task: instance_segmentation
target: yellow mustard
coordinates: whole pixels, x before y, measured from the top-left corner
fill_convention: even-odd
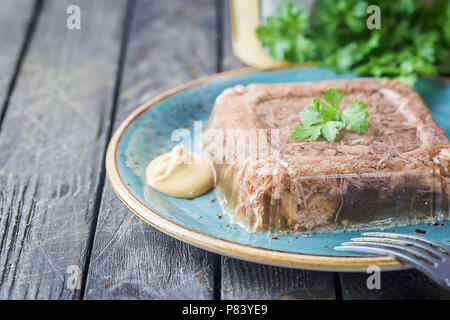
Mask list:
[[[210,190],[214,185],[215,180],[214,175],[214,170],[211,164],[200,155],[193,153],[187,152],[184,146],[176,146],[169,152],[158,156],[149,163],[146,169],[146,178],[148,185],[161,192],[170,196],[181,198],[189,198],[198,196]]]

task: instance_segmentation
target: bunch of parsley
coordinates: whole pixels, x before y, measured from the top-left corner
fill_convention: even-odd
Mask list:
[[[393,77],[410,84],[415,82],[418,74],[450,73],[450,5],[448,0],[436,0],[430,3],[425,3],[419,0],[397,0],[393,1],[377,0],[318,0],[310,15],[292,3],[286,2],[280,6],[278,16],[268,18],[265,24],[259,27],[256,32],[263,45],[275,59],[296,62],[313,61],[320,65],[328,66],[339,72],[352,71],[358,74]],[[381,29],[368,30],[365,22],[369,16],[366,12],[368,5],[379,5],[381,13]]]

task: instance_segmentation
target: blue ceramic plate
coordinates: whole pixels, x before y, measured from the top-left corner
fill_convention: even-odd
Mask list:
[[[197,120],[207,120],[217,95],[226,88],[239,84],[313,81],[356,78],[352,73],[336,74],[327,68],[313,67],[296,68],[261,71],[253,69],[241,69],[200,79],[176,88],[153,99],[133,112],[116,131],[109,145],[106,162],[108,176],[117,194],[131,210],[155,227],[174,237],[199,247],[222,254],[242,259],[276,265],[307,269],[322,270],[350,271],[363,270],[369,265],[376,264],[382,268],[392,270],[407,267],[391,257],[367,255],[336,251],[332,248],[360,234],[358,232],[322,233],[307,235],[283,235],[272,238],[265,233],[249,233],[240,227],[232,224],[227,216],[223,214],[213,191],[192,200],[172,198],[145,186],[143,180],[145,167],[151,159],[180,143],[176,138],[184,135],[183,144],[196,144],[200,127],[195,125]],[[450,135],[450,83],[443,79],[421,78],[415,87],[430,108],[437,121],[447,134]],[[416,234],[415,229],[423,230],[429,238],[448,243],[450,239],[449,221],[438,225],[425,224],[393,228],[396,232]],[[192,140],[186,139],[189,134]]]

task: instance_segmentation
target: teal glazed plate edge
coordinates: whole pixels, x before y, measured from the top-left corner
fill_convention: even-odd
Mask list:
[[[301,67],[264,70],[249,68],[235,70],[201,78],[179,86],[152,99],[134,111],[116,130],[109,144],[106,156],[106,166],[107,174],[113,188],[121,200],[138,216],[156,228],[171,236],[195,246],[220,254],[249,261],[279,266],[312,270],[337,271],[366,271],[367,266],[376,265],[384,270],[398,270],[410,267],[391,257],[348,252],[334,251],[334,247],[354,237],[359,236],[360,232],[340,232],[318,233],[307,235],[279,235],[272,237],[265,233],[249,233],[244,229],[232,223],[227,215],[220,208],[214,191],[193,199],[180,199],[167,196],[143,184],[145,168],[148,162],[156,156],[171,149],[174,145],[182,143],[189,147],[195,148],[199,143],[199,133],[205,128],[198,124],[205,124],[218,94],[226,88],[239,84],[313,81],[358,78],[352,73],[337,74],[327,68],[307,66]],[[446,133],[450,136],[450,82],[445,78],[421,78],[415,87],[431,110],[436,120]],[[382,230],[403,233],[416,234],[417,230],[429,237],[447,244],[450,240],[450,222],[446,221],[435,224],[424,224],[386,228]]]

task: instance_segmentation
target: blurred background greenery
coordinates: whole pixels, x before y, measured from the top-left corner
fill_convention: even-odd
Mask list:
[[[337,72],[351,71],[358,74],[378,77],[388,76],[410,84],[415,82],[419,74],[435,75],[440,74],[450,74],[450,0],[423,1],[419,0],[343,0],[317,0],[307,9],[301,5],[301,1],[285,1],[277,4],[278,12],[261,20],[261,24],[254,32],[266,51],[277,60],[296,62],[312,61],[316,64],[331,67]],[[381,28],[370,30],[367,26],[367,20],[370,15],[366,9],[371,5],[376,5],[380,8]]]

